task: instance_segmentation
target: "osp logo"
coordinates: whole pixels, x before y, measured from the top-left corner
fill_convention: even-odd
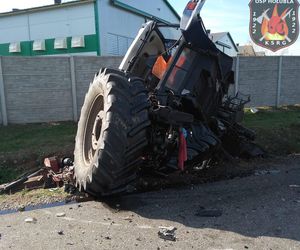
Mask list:
[[[298,13],[299,5],[298,0],[251,0],[249,4],[250,10],[250,35],[252,40],[258,45],[274,52],[287,47],[295,43],[298,37],[299,33],[299,26]]]

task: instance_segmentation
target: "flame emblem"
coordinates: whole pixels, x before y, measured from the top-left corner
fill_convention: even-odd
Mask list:
[[[286,21],[286,17],[291,13],[292,9],[286,8],[283,13],[279,16],[278,11],[278,4],[276,4],[273,11],[271,18],[268,18],[268,16],[264,16],[263,22],[261,28],[261,32],[264,39],[269,41],[271,40],[282,41],[287,39],[289,34],[289,29]]]
[[[252,41],[257,45],[275,52],[282,49],[290,46],[296,42],[298,38],[299,34],[299,21],[298,16],[299,4],[298,0],[251,0],[249,4],[250,10],[250,20],[249,31]]]

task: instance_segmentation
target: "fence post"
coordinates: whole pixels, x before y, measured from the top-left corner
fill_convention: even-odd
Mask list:
[[[2,58],[0,55],[0,93],[1,109],[3,124],[5,126],[9,125],[8,124],[7,112],[6,99],[5,94],[4,81],[2,67]]]
[[[282,56],[279,57],[278,74],[277,91],[276,103],[276,107],[279,108],[280,106],[281,93],[282,77],[282,58],[283,60]]]
[[[236,63],[235,78],[235,94],[236,96],[239,90],[239,76],[240,62],[240,58],[238,55],[236,58]]]
[[[70,58],[70,71],[71,75],[72,97],[73,115],[73,119],[76,123],[78,120],[78,116],[77,101],[76,84],[75,67],[74,57],[72,55]]]

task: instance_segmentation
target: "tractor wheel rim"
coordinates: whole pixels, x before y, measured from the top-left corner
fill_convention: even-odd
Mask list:
[[[91,162],[92,163],[95,156],[98,152],[101,139],[102,121],[104,117],[104,100],[102,95],[98,95],[94,100],[92,105],[91,106],[87,119],[85,127],[84,135],[83,152],[83,156],[85,163],[86,166],[90,166]]]
[[[93,128],[92,137],[92,146],[93,150],[97,150],[100,142],[101,131],[102,125],[102,121],[104,114],[105,113],[101,110],[98,114],[95,120]]]

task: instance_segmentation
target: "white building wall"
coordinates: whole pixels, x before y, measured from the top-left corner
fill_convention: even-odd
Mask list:
[[[119,55],[125,55],[127,49],[130,45],[133,40],[144,22],[145,22],[145,18],[139,16],[110,4],[108,0],[100,0],[98,5],[100,37],[101,56],[110,55],[116,56]]]
[[[110,0],[97,0],[98,2],[99,23],[101,55],[123,56],[132,42],[145,21],[146,18],[127,10],[112,4]],[[126,0],[122,0],[123,3],[168,21],[171,22],[177,23],[179,22],[175,15],[162,0]]]
[[[30,19],[31,34],[32,40],[36,39],[61,37],[83,35],[95,34],[95,25],[94,8],[93,4],[88,4],[82,5],[68,7],[64,8],[54,9],[50,11],[45,11],[37,13],[31,13],[29,21]]]
[[[223,51],[223,47],[222,47],[219,45],[217,45],[217,47],[226,54],[232,57],[236,57],[237,55],[237,51],[235,49],[234,45],[231,40],[228,36],[225,36],[218,41],[223,43],[231,47],[231,49],[225,47]]]
[[[171,23],[179,23],[179,21],[171,10],[166,4],[163,0],[119,0],[119,2],[121,2],[132,7],[143,11],[156,17],[158,17]]]
[[[34,40],[96,34],[95,12],[94,3],[86,3],[70,6],[62,6],[58,8],[47,8],[24,12],[0,17],[0,45],[15,42],[31,41]],[[99,29],[98,33],[100,42],[100,47],[101,55],[124,55],[144,22],[145,22],[145,17],[117,6],[113,4],[111,0],[97,0],[99,19]],[[163,0],[120,0],[120,2],[146,13],[160,18],[172,23],[178,23],[179,21],[176,16]]]
[[[27,41],[39,39],[45,39],[71,36],[95,34],[95,26],[94,7],[92,3],[90,4],[80,4],[80,5],[51,9],[35,12],[30,12],[22,14],[2,17],[0,19],[0,34],[6,34],[0,36],[0,43],[5,43],[21,41]]]
[[[0,43],[7,43],[12,42],[25,41],[29,40],[28,19],[28,15],[16,15],[12,16],[2,17],[0,19]]]

